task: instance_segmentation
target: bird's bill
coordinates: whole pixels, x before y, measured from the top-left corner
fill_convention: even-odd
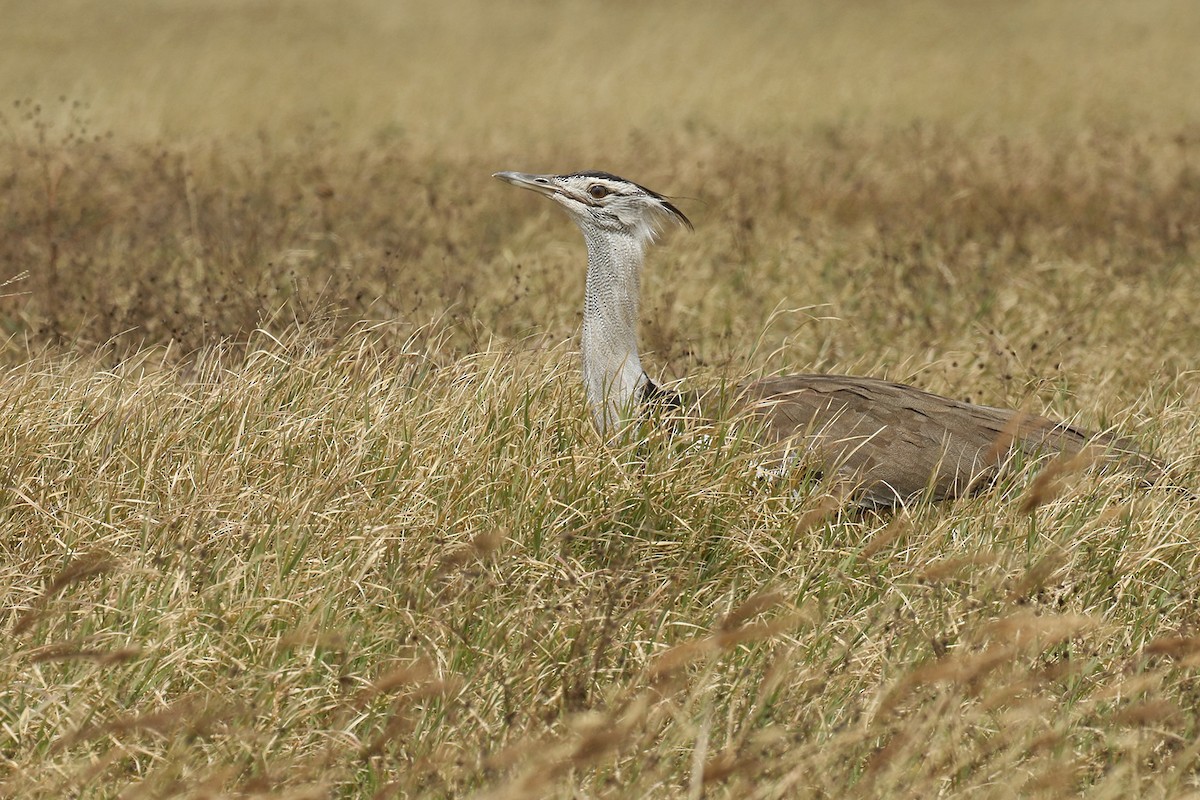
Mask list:
[[[552,180],[555,176],[549,175],[540,175],[508,171],[493,173],[494,177],[515,186],[532,190],[547,196],[551,196],[559,192],[557,184]]]

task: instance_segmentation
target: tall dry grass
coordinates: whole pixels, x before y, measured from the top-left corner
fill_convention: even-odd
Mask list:
[[[653,252],[644,284],[647,364],[701,387],[764,371],[818,369],[873,373],[993,404],[1022,405],[1130,434],[1195,480],[1200,223],[1192,16],[1184,4],[1023,4],[1000,11],[981,4],[686,6],[676,4],[228,5],[126,5],[121,17],[89,4],[7,4],[1,40],[0,321],[7,332],[0,396],[0,797],[81,797],[1188,797],[1197,794],[1198,508],[1189,497],[1059,465],[1054,487],[1023,470],[981,497],[884,516],[853,514],[821,483],[756,484],[750,443],[718,435],[706,449],[660,436],[621,449],[602,446],[586,422],[573,349],[582,289],[582,244],[554,208],[492,182],[493,170],[607,167],[677,196],[698,229]]]
[[[1057,796],[1080,788],[1093,797],[1183,791],[1195,775],[1193,684],[1197,507],[1179,494],[1137,491],[1119,477],[1078,476],[1065,494],[1025,514],[1026,476],[978,499],[886,517],[856,516],[829,502],[820,485],[767,490],[753,484],[752,451],[735,441],[681,458],[686,442],[615,452],[598,444],[581,415],[570,356],[560,347],[533,353],[493,348],[439,364],[426,337],[396,345],[385,330],[357,330],[330,340],[305,330],[283,340],[254,336],[241,355],[210,350],[181,366],[153,347],[106,370],[90,358],[36,358],[3,376],[4,570],[5,791],[8,796],[414,795],[564,796],[568,794],[895,795],[926,793]],[[1190,412],[1168,408],[1161,425],[1172,446],[1195,446]]]

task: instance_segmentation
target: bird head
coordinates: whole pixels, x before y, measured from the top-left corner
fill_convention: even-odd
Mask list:
[[[515,186],[532,190],[551,198],[562,206],[585,234],[597,230],[612,234],[631,236],[644,243],[653,240],[663,221],[672,221],[691,229],[692,225],[686,216],[665,197],[636,183],[605,172],[589,171],[563,175],[539,175],[514,172],[498,172],[493,176]]]

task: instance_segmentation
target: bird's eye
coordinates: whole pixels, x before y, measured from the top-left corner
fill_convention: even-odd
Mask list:
[[[599,184],[595,184],[589,187],[588,192],[593,199],[602,199],[611,193],[609,189],[603,185]]]

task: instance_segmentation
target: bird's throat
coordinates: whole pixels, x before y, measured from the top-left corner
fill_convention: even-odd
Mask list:
[[[640,276],[644,255],[645,243],[636,237],[599,230],[584,230],[588,253],[588,260],[581,350],[585,388],[593,420],[602,435],[613,436],[630,419],[637,415],[639,393],[647,380],[638,355],[637,331],[639,322]]]

